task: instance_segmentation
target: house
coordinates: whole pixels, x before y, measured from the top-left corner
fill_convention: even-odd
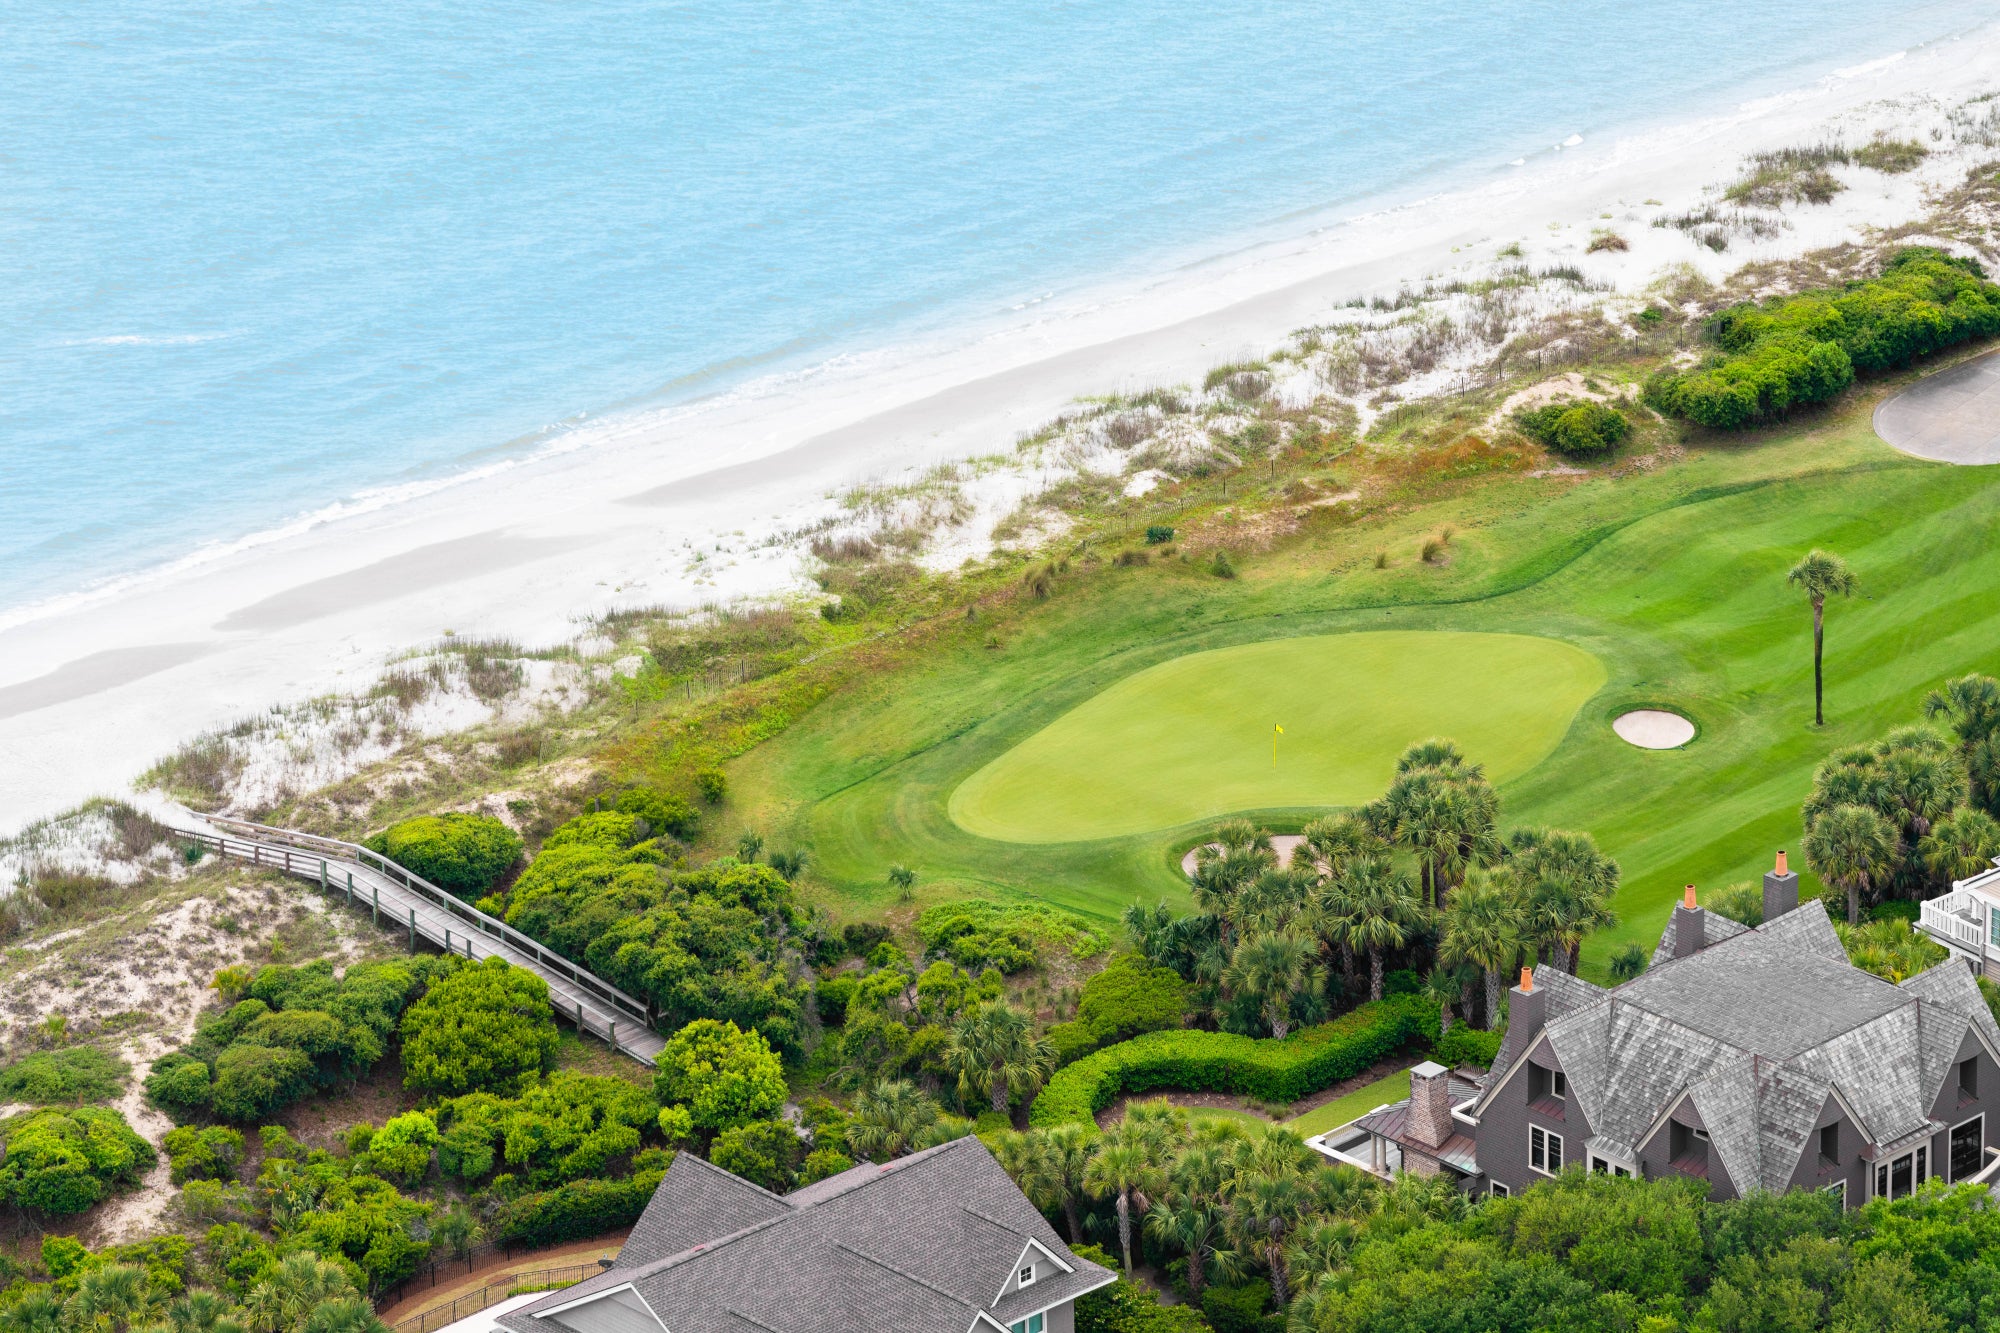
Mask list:
[[[779,1197],[687,1152],[678,1154],[613,1265],[603,1273],[498,1318],[511,1333],[801,1333],[816,1329],[888,1329],[912,1333],[1072,1333],[1074,1300],[1115,1280],[1114,1273],[1073,1255],[978,1139],[969,1136],[884,1165],[866,1164]]]
[[[2000,867],[1961,881],[1954,881],[1950,892],[1921,904],[1918,927],[1950,951],[1954,958],[1964,960],[1977,975],[2000,979]]]
[[[1906,1194],[1928,1178],[1991,1183],[2000,1173],[2000,1034],[1965,960],[1957,957],[1896,985],[1852,966],[1820,902],[1798,902],[1798,880],[1782,854],[1764,881],[1764,924],[1754,929],[1698,907],[1692,886],[1675,909],[1645,974],[1609,990],[1547,966],[1526,970],[1510,995],[1509,1027],[1491,1072],[1471,1084],[1431,1064],[1412,1070],[1412,1096],[1317,1141],[1322,1152],[1379,1172],[1393,1152],[1407,1170],[1452,1174],[1468,1190],[1508,1194],[1570,1167],[1650,1178],[1680,1176],[1705,1181],[1712,1199],[1807,1188],[1832,1192],[1848,1204]]]

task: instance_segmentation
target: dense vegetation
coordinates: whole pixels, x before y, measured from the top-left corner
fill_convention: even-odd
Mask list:
[[[1522,432],[1551,450],[1566,457],[1588,459],[1610,453],[1632,432],[1629,420],[1616,408],[1600,402],[1557,400],[1532,409],[1522,409],[1514,414],[1514,421]]]
[[[75,1045],[47,1051],[34,1051],[0,1071],[0,1102],[21,1102],[40,1105],[63,1103],[77,1104],[104,1101],[115,1097],[123,1090],[130,1072],[126,1061],[94,1045]]]
[[[399,822],[367,840],[365,845],[446,891],[470,900],[483,896],[516,864],[524,848],[521,839],[505,823],[491,816],[460,813],[420,816]]]
[[[1733,429],[1770,423],[1798,407],[1829,401],[1852,383],[1857,373],[1880,373],[1969,340],[2000,335],[2000,288],[1985,280],[1979,264],[1932,249],[1911,246],[1890,257],[1879,277],[1840,288],[1815,290],[1724,310],[1709,328],[1718,351],[1707,363],[1691,371],[1662,370],[1647,383],[1646,400],[1661,411],[1716,429]]]
[[[402,1059],[406,1086],[420,1091],[453,1095],[477,1091],[512,1092],[526,1078],[548,1067],[559,1043],[546,983],[539,976],[492,956],[480,962],[459,967],[438,978],[401,1019]]]
[[[134,1184],[155,1161],[155,1149],[132,1130],[118,1111],[92,1107],[33,1111],[0,1122],[0,1201],[44,1216],[57,1217],[83,1212],[109,1196],[116,1189]]]

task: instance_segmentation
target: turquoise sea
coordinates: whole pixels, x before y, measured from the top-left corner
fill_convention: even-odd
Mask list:
[[[1172,0],[777,3],[766,0],[493,0],[489,3],[214,0],[17,0],[0,18],[0,611],[40,601],[339,501],[541,445],[579,416],[704,393],[862,348],[932,339],[1045,295],[1173,264],[1330,208],[1494,169],[1567,138],[1693,115],[1972,26],[1990,5],[1869,0],[1436,0],[1219,5]]]

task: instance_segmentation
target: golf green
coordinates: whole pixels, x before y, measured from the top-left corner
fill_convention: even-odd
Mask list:
[[[1598,658],[1568,643],[1526,635],[1446,631],[1389,631],[1284,638],[1195,653],[1150,667],[1114,684],[976,771],[951,794],[949,815],[962,829],[990,839],[1019,843],[1065,843],[1140,833],[1238,811],[1286,807],[1351,806],[1373,798],[1388,785],[1396,757],[1413,741],[1448,735],[1498,783],[1533,768],[1559,744],[1579,708],[1607,679]]]

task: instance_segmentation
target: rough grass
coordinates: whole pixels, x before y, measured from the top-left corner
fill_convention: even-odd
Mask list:
[[[816,893],[839,914],[873,913],[890,904],[889,863],[917,868],[921,903],[964,896],[1031,898],[1110,918],[1134,900],[1186,900],[1177,858],[1208,824],[1056,845],[1009,844],[973,836],[951,820],[946,803],[964,779],[1121,679],[1191,652],[1293,636],[1388,628],[1520,633],[1567,641],[1602,660],[1609,678],[1546,761],[1501,782],[1505,822],[1586,828],[1623,867],[1619,926],[1585,945],[1584,970],[1599,975],[1618,945],[1654,940],[1683,884],[1719,885],[1757,876],[1778,847],[1798,848],[1798,806],[1822,757],[1915,718],[1923,692],[1955,673],[2000,670],[2000,564],[1983,557],[2000,522],[2000,473],[1907,460],[1873,437],[1867,413],[1892,380],[1831,412],[1766,435],[1691,445],[1684,462],[1577,478],[1488,476],[1428,503],[1378,510],[1349,525],[1305,526],[1266,551],[1238,547],[1239,579],[1222,581],[1177,560],[1097,578],[1067,578],[1001,637],[963,620],[834,695],[731,766],[736,817],[813,856]],[[1842,553],[1860,572],[1864,596],[1828,611],[1828,727],[1811,726],[1810,614],[1782,580],[1797,556],[1816,545]],[[1683,751],[1643,752],[1616,739],[1608,723],[1626,706],[1667,703],[1698,719],[1703,736]],[[1403,558],[1377,569],[1375,551],[1411,550],[1445,521],[1459,529],[1445,569]],[[1319,807],[1262,810],[1273,826],[1298,825]],[[1462,667],[1468,689],[1480,673],[1475,661]]]

